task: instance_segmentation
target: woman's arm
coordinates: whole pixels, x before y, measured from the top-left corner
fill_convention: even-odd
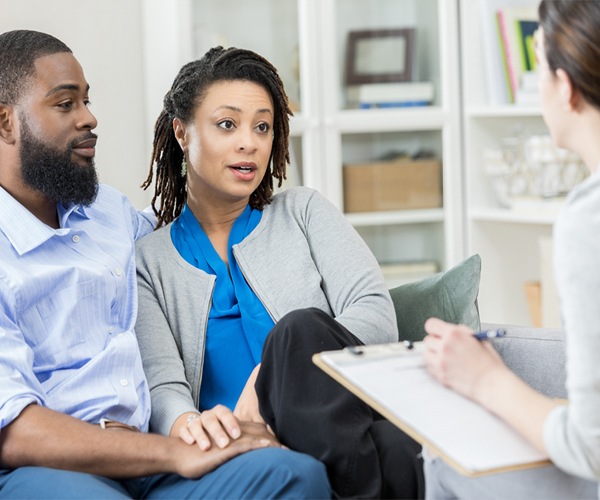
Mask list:
[[[394,307],[377,261],[364,241],[346,219],[343,214],[318,192],[314,192],[308,202],[305,215],[306,235],[313,259],[322,279],[322,287],[326,295],[335,318],[365,344],[391,342],[399,340]]]

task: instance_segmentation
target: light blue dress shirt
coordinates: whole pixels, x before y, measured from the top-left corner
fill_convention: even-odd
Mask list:
[[[152,231],[155,220],[151,215],[136,212],[124,195],[103,184],[96,200],[91,206],[66,209],[58,205],[60,229],[55,230],[44,224],[0,187],[0,429],[13,421],[27,404],[35,403],[95,424],[103,417],[113,419],[147,431],[150,413],[150,396],[134,331],[137,314],[137,294],[134,241]]]

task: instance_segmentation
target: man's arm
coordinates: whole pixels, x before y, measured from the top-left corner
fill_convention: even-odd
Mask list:
[[[0,432],[0,467],[12,469],[27,466],[47,467],[81,472],[118,479],[141,477],[164,473],[176,473],[184,477],[193,478],[201,477],[237,455],[255,449],[270,446],[280,446],[276,439],[260,424],[240,423],[242,435],[223,449],[213,445],[208,451],[203,451],[197,446],[185,444],[181,439],[151,434],[104,429],[38,405],[33,404],[28,406],[7,426]]]

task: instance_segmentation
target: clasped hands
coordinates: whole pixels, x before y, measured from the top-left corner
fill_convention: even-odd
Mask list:
[[[265,423],[259,412],[258,401],[254,386],[260,367],[260,363],[252,372],[245,386],[233,412],[228,408],[222,405],[218,405],[209,410],[205,410],[200,414],[187,414],[187,425],[181,425],[179,431],[180,438],[188,444],[197,443],[201,450],[206,451],[210,449],[213,443],[222,449],[226,448],[232,440],[236,440],[242,435],[243,427],[262,428],[265,434],[265,438],[273,442],[276,446],[280,446],[272,431]]]

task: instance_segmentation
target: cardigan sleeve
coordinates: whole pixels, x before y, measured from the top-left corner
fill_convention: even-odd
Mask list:
[[[378,263],[365,242],[337,208],[315,190],[310,197],[306,206],[304,218],[307,238],[315,264],[322,277],[322,286],[336,320],[366,344],[391,342],[399,340],[394,307]]]
[[[152,408],[150,424],[152,431],[168,436],[176,419],[184,413],[198,411],[193,400],[191,387],[187,379],[183,359],[175,335],[179,335],[176,326],[171,324],[169,317],[175,314],[174,298],[169,292],[170,287],[169,282],[175,280],[178,275],[170,269],[161,269],[161,263],[169,262],[164,252],[164,242],[156,241],[157,232],[148,237],[139,241],[136,245],[137,277],[138,285],[138,316],[135,329],[145,373],[148,381]]]

